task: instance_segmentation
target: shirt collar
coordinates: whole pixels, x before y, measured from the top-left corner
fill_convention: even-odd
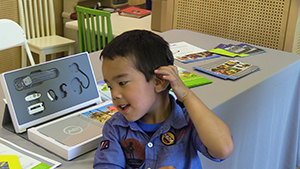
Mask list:
[[[188,119],[186,119],[184,111],[185,108],[182,108],[176,103],[174,98],[170,94],[170,98],[172,109],[171,113],[163,125],[164,131],[162,132],[166,132],[170,130],[170,126],[171,126],[176,129],[179,129],[185,127],[187,124],[188,126]]]

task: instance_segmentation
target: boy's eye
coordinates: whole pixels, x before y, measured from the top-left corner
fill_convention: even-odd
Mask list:
[[[121,81],[123,82],[119,82],[119,85],[124,85],[128,82],[126,81]]]

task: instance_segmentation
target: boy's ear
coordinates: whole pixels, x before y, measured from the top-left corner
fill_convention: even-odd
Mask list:
[[[159,93],[165,90],[166,90],[167,86],[168,88],[169,82],[170,81],[163,79],[160,75],[157,75],[154,77],[155,79],[154,78],[155,82],[155,92]]]

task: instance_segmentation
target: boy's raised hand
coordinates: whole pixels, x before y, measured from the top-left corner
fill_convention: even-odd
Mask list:
[[[178,70],[176,66],[171,65],[167,66],[161,66],[153,72],[164,79],[169,81],[174,92],[179,101],[183,102],[183,101],[187,95],[188,95],[190,91],[188,87],[184,84],[178,73]]]
[[[173,90],[177,97],[179,101],[183,103],[194,124],[198,134],[202,142],[207,148],[208,153],[213,157],[219,159],[224,159],[228,157],[232,152],[234,147],[230,131],[227,125],[206,106],[195,93],[192,92],[183,82],[180,77],[176,66],[162,66],[154,71],[155,74],[161,78],[169,81]]]

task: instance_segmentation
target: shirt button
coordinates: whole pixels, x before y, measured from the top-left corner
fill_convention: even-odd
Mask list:
[[[149,142],[147,145],[149,146],[147,147],[151,147],[149,148],[153,147],[153,143]]]

